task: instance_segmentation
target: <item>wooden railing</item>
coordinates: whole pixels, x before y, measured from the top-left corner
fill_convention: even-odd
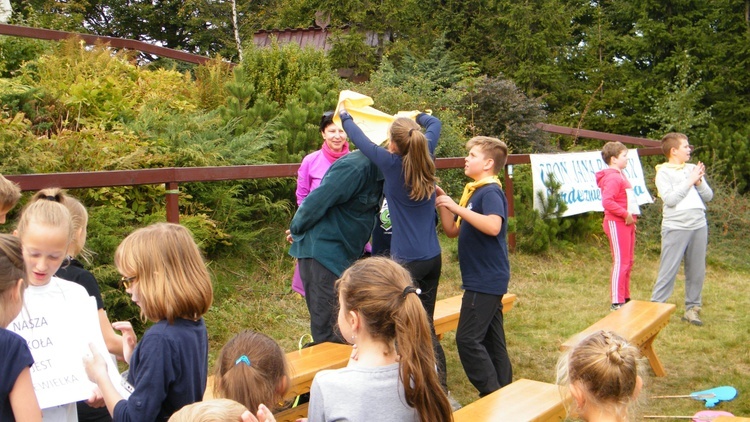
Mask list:
[[[172,222],[179,223],[179,208],[178,203],[180,183],[287,177],[296,177],[299,164],[277,164],[275,165],[251,165],[237,166],[180,168],[176,167],[153,169],[84,172],[13,175],[4,175],[9,179],[19,184],[24,191],[37,190],[49,187],[58,187],[67,189],[80,188],[94,188],[118,186],[165,184],[166,220]],[[646,139],[586,130],[578,130],[560,126],[540,124],[541,129],[551,133],[562,134],[646,146],[638,150],[640,156],[661,154],[661,149],[656,147],[660,142]],[[504,174],[504,188],[508,201],[509,218],[514,216],[513,178],[509,166],[531,163],[528,154],[511,154],[508,158]],[[439,169],[463,168],[464,164],[464,157],[438,158],[435,165]],[[509,242],[512,249],[515,244],[515,239],[512,233]]]
[[[45,29],[5,24],[0,23],[0,35],[5,35],[47,40],[59,41],[75,37],[82,39],[88,45],[103,44],[107,44],[114,48],[121,48],[139,51],[159,56],[197,64],[202,64],[210,60],[210,58],[178,50],[157,46],[141,41],[104,36]],[[227,62],[228,65],[234,66],[234,63]]]

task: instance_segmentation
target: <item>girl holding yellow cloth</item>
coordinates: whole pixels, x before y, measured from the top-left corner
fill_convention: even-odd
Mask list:
[[[392,258],[406,267],[417,285],[421,290],[420,298],[432,323],[441,269],[441,251],[436,232],[437,215],[435,209],[435,168],[433,157],[440,136],[442,125],[439,119],[424,113],[419,113],[414,121],[407,117],[397,117],[389,126],[387,137],[390,141],[387,149],[378,145],[382,140],[377,141],[366,134],[364,129],[368,129],[366,122],[360,128],[346,108],[348,104],[344,101],[339,103],[339,114],[343,127],[352,143],[381,170],[385,178],[384,193],[388,203],[392,225],[391,254]],[[438,362],[441,384],[447,389],[445,370],[445,356],[432,327],[434,348]]]

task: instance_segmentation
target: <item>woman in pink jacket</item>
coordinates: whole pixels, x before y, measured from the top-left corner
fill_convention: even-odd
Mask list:
[[[324,141],[320,149],[305,156],[298,171],[297,186],[296,193],[298,207],[311,191],[317,188],[326,172],[335,161],[349,152],[349,145],[347,141],[347,136],[343,129],[332,123],[333,111],[328,111],[323,114],[320,123],[321,135]],[[292,285],[292,289],[304,296],[305,294],[298,268],[295,264],[295,270]]]

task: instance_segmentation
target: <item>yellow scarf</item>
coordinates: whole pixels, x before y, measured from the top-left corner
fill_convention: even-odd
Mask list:
[[[670,169],[679,170],[683,169],[685,167],[686,163],[679,164],[675,164],[667,162],[655,166],[656,171],[658,172],[662,167]]]
[[[476,181],[467,183],[465,187],[461,198],[459,202],[459,206],[464,207],[468,204],[469,200],[473,194],[476,189],[485,185],[496,183],[502,190],[502,185],[497,176],[490,176],[483,179]],[[456,227],[460,227],[461,217],[459,216],[456,222]]]

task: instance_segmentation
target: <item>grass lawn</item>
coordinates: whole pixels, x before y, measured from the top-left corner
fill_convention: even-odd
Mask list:
[[[648,399],[653,395],[678,395],[725,385],[735,386],[740,394],[734,401],[719,404],[716,409],[729,411],[738,416],[750,417],[750,318],[749,267],[742,257],[749,254],[741,248],[709,245],[708,270],[703,296],[703,327],[692,326],[679,320],[684,310],[684,278],[680,273],[670,303],[677,304],[677,311],[655,340],[654,347],[667,371],[667,377],[656,378],[645,360],[647,378],[640,410],[641,415],[691,415],[704,409],[703,403],[690,399]],[[542,256],[515,253],[511,255],[512,272],[510,291],[519,295],[515,306],[505,317],[505,329],[515,379],[524,378],[554,383],[559,344],[609,313],[608,277],[611,257],[604,236],[586,243],[573,246]],[[216,278],[216,301],[206,318],[209,329],[212,361],[221,346],[236,332],[249,327],[274,337],[287,352],[298,347],[300,337],[308,332],[307,308],[300,296],[289,290],[293,262],[280,244],[276,259],[251,262],[239,257],[210,263]],[[658,267],[658,251],[639,246],[632,276],[631,290],[633,299],[648,300]],[[454,397],[464,405],[478,398],[476,391],[468,381],[459,362],[453,333],[448,333],[442,341],[448,360],[448,383]],[[455,240],[442,239],[444,263],[439,298],[461,294]]]

